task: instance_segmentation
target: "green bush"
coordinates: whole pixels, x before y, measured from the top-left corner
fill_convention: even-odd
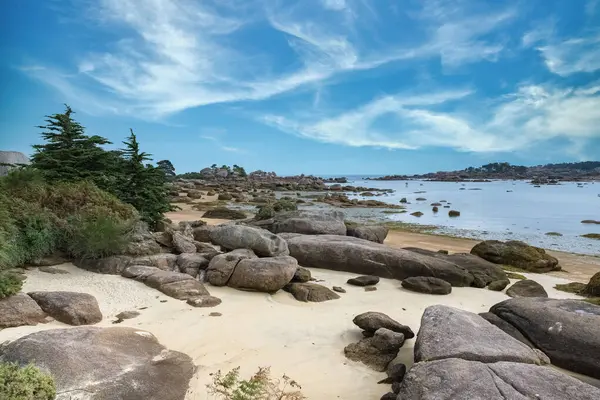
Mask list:
[[[51,400],[55,398],[56,394],[56,390],[53,378],[49,375],[41,371],[33,365],[29,365],[21,368],[17,363],[0,363],[0,399],[15,400]]]
[[[207,385],[209,393],[217,396],[225,400],[302,400],[307,398],[300,392],[301,386],[289,377],[285,375],[280,379],[275,379],[270,376],[270,368],[259,368],[257,372],[248,380],[240,379],[239,372],[239,366],[224,375],[220,370],[214,374],[212,384]]]
[[[22,280],[15,274],[11,272],[7,271],[0,271],[0,299],[13,295],[17,293],[21,290],[22,286]]]

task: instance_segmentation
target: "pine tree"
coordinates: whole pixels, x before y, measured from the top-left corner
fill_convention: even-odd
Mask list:
[[[168,198],[165,172],[159,167],[155,167],[150,164],[144,165],[144,162],[150,160],[150,154],[140,151],[139,143],[132,129],[131,133],[127,140],[122,143],[126,146],[122,151],[124,160],[123,167],[123,179],[120,196],[126,202],[133,205],[139,212],[143,220],[152,227],[163,218],[163,213],[171,210]]]
[[[32,158],[32,166],[40,170],[49,181],[70,181],[89,180],[105,190],[113,191],[112,183],[109,177],[111,171],[117,169],[118,157],[104,149],[100,146],[112,143],[105,138],[97,135],[89,136],[85,134],[85,128],[72,118],[73,110],[66,104],[65,113],[46,116],[46,124],[37,127],[43,129],[42,136],[46,143],[39,145],[34,145],[35,152]]]
[[[157,164],[158,168],[162,169],[168,179],[176,176],[175,169],[172,163],[168,160],[162,160],[157,162]]]

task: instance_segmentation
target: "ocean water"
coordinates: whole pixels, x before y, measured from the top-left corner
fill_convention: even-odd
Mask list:
[[[523,181],[497,181],[481,183],[469,182],[391,181],[377,181],[354,179],[347,185],[394,189],[395,193],[373,197],[363,197],[359,195],[350,195],[351,198],[374,199],[393,204],[399,204],[400,199],[404,197],[411,203],[406,205],[407,214],[385,214],[379,209],[346,209],[346,214],[360,218],[398,221],[439,226],[437,232],[480,239],[521,240],[540,247],[591,255],[600,255],[600,240],[584,238],[580,235],[590,233],[600,233],[600,225],[580,223],[584,219],[600,220],[600,182],[576,183],[564,183],[560,185],[544,185],[537,187]],[[445,199],[451,208],[438,207],[439,213],[433,213],[431,204]],[[449,210],[460,210],[460,217],[451,218],[447,215]],[[420,210],[424,215],[418,218],[409,214]],[[546,232],[558,232],[564,236],[547,236]],[[425,201],[416,201],[421,196]]]

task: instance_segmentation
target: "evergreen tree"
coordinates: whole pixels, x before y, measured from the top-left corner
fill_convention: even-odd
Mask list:
[[[114,182],[110,178],[110,172],[117,169],[118,157],[114,154],[105,150],[101,146],[111,143],[105,138],[97,135],[89,136],[85,134],[85,128],[72,118],[73,110],[67,105],[64,113],[46,116],[46,124],[37,127],[43,129],[42,136],[46,143],[39,145],[34,145],[35,152],[32,158],[32,167],[39,169],[49,181],[73,181],[88,180],[93,182],[101,188],[114,192]]]
[[[122,143],[126,146],[122,151],[124,160],[123,165],[123,174],[124,178],[120,192],[121,198],[126,202],[133,205],[139,212],[143,220],[152,227],[163,218],[163,213],[168,211],[172,208],[169,203],[166,184],[166,177],[162,168],[153,166],[149,164],[144,165],[144,162],[150,160],[150,154],[141,151],[136,136],[131,129],[131,133],[127,140]]]
[[[175,169],[172,163],[168,160],[162,160],[157,162],[157,164],[158,168],[162,169],[165,174],[168,178],[171,178],[176,176]]]

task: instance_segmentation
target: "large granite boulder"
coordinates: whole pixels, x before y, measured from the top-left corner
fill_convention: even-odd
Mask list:
[[[19,166],[31,164],[28,158],[24,153],[13,151],[0,151],[0,177],[7,175],[10,170],[11,169]]]
[[[27,294],[34,300],[35,300],[43,311],[60,322],[71,325],[89,325],[97,323],[102,320],[102,315],[99,306],[95,297],[89,294],[85,293],[62,291],[53,291],[41,292],[31,292]]]
[[[126,267],[130,265],[133,257],[125,256],[111,256],[106,258],[94,259],[85,259],[87,258],[73,260],[73,264],[82,269],[97,273],[119,275],[123,272]]]
[[[130,262],[130,264],[135,265],[140,265],[151,266],[156,267],[163,270],[175,270],[177,266],[177,262],[178,256],[174,254],[166,253],[160,253],[162,254],[157,254],[139,257],[133,258]]]
[[[484,287],[492,282],[501,281],[505,281],[508,279],[505,271],[500,266],[475,255],[462,253],[448,254],[412,247],[407,247],[406,250],[408,250],[450,262],[468,271],[474,276],[474,280],[471,286],[480,287]]]
[[[583,290],[582,293],[588,296],[593,297],[600,297],[600,272],[596,272],[592,277],[589,282]]]
[[[524,280],[519,280],[506,290],[506,294],[511,297],[549,297],[546,291],[542,285],[533,280],[526,279]]]
[[[206,278],[209,283],[215,286],[226,286],[239,261],[249,258],[257,258],[256,254],[251,250],[247,249],[238,249],[224,254],[220,254],[212,258],[206,270]]]
[[[357,237],[358,238],[367,240],[378,243],[384,243],[384,241],[387,236],[389,229],[382,225],[360,225],[356,226],[347,226],[347,236]]]
[[[538,348],[548,355],[552,363],[560,367],[600,379],[600,336],[598,332],[600,325],[600,307],[583,301],[568,299],[529,298],[514,298],[499,303],[491,307],[490,311],[517,328],[529,340]]]
[[[200,254],[196,253],[183,253],[177,256],[177,264],[180,272],[185,273],[193,277],[197,277],[200,270],[203,270],[207,268],[209,264],[209,260]]]
[[[453,358],[490,363],[505,361],[535,364],[541,364],[547,362],[546,357],[491,324],[477,314],[444,305],[435,305],[426,308],[421,319],[421,326],[415,344],[415,351],[414,356],[415,362]]]
[[[333,235],[302,235],[286,239],[290,251],[290,255],[298,260],[299,264],[306,267],[323,268],[333,270],[380,276],[386,278],[404,279],[413,276],[434,276],[445,280],[455,286],[470,286],[474,278],[467,270],[447,261],[401,249],[389,247],[385,245],[353,237]]]
[[[543,249],[532,246],[520,241],[508,241],[504,242],[496,240],[487,240],[476,245],[472,248],[471,253],[496,264],[512,265],[532,272],[547,272],[561,269],[556,258],[547,254]]]
[[[291,281],[298,267],[297,261],[293,257],[287,256],[279,256],[277,257],[255,258],[246,258],[239,261],[229,279],[227,285],[234,288],[248,290],[253,290],[263,292],[275,292],[281,289]]]
[[[100,400],[111,399],[146,400],[183,400],[194,372],[193,359],[182,353],[165,349],[151,333],[137,329],[120,327],[103,328],[95,327],[80,327],[76,328],[48,330],[31,334],[17,339],[0,349],[0,362],[14,362],[24,365],[31,363],[54,376],[57,392],[57,400],[78,399]]]
[[[320,302],[337,299],[341,297],[336,293],[327,287],[313,283],[308,283],[292,282],[283,287],[283,290],[292,294],[296,300],[307,302]]]
[[[312,278],[310,270],[306,268],[300,267],[298,267],[296,271],[292,280],[294,282],[298,282],[302,283],[309,282]]]
[[[324,211],[320,212],[308,211],[295,211],[293,212],[283,213],[276,216],[271,228],[272,232],[277,233],[297,233],[309,235],[318,235],[322,234],[337,235],[346,235],[346,226],[344,222],[344,213],[337,211]]]
[[[180,232],[176,231],[172,233],[172,241],[174,249],[177,253],[196,253],[196,248],[193,237],[191,238]]]
[[[210,294],[203,284],[188,274],[172,271],[164,271],[154,267],[142,266],[137,266],[133,265],[126,268],[123,272],[123,277],[131,278],[144,283],[148,286],[156,289],[168,296],[181,300],[187,300],[194,297],[202,296],[206,296]]]
[[[147,224],[143,222],[138,222],[134,227],[130,238],[131,240],[127,246],[125,253],[126,255],[137,256],[142,256],[156,254],[161,252],[161,247],[155,240],[153,235],[149,230]]]
[[[356,325],[368,334],[372,334],[380,328],[385,328],[394,332],[402,333],[405,339],[410,339],[415,336],[410,327],[401,324],[385,314],[380,312],[369,311],[358,315],[354,317],[353,322]]]
[[[252,249],[256,255],[263,257],[272,257],[285,255],[289,255],[288,247],[285,240],[278,236],[266,230],[242,225],[237,225],[227,224],[214,227],[210,232],[210,237],[212,242],[230,250],[241,249]]]
[[[19,293],[0,300],[0,329],[25,325],[34,325],[46,322],[46,315],[37,303],[29,296],[23,293]]]
[[[428,277],[418,276],[416,277],[410,277],[403,280],[401,284],[403,288],[411,291],[428,294],[432,294],[443,295],[450,294],[452,290],[451,284],[441,279],[433,277]]]
[[[406,400],[453,400],[457,399],[480,400],[524,400],[533,399],[556,400],[594,400],[600,398],[600,389],[548,367],[539,366],[527,363],[509,362],[502,361],[493,363],[486,363],[455,358],[449,358],[435,361],[416,363],[408,372],[400,385],[397,399]]]
[[[209,225],[201,225],[203,226],[198,226],[193,228],[193,235],[195,240],[199,242],[209,242],[211,241],[210,236],[210,232],[216,227]]]
[[[535,346],[517,329],[512,325],[491,312],[486,312],[477,314],[487,321],[500,329],[514,338],[529,346],[530,347],[535,348]]]
[[[404,342],[404,335],[385,328],[381,328],[375,331],[373,337],[367,337],[362,339],[358,342],[347,345],[344,349],[344,353],[346,357],[354,361],[358,361],[363,363],[376,371],[382,372],[386,370],[391,361],[395,359]]]

